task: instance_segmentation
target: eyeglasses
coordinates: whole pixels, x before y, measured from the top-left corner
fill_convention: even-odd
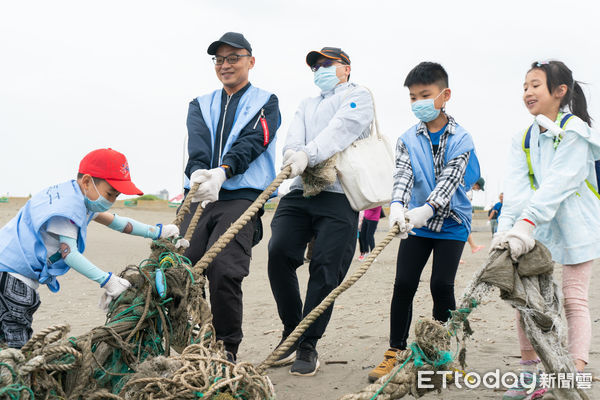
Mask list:
[[[323,67],[325,68],[329,67],[333,65],[334,60],[329,60],[329,59],[319,63],[317,63],[310,67],[313,72],[316,72],[319,68]]]
[[[221,56],[216,56],[212,57],[212,59],[215,65],[220,65],[224,64],[225,60],[230,64],[235,64],[239,61],[240,57],[250,57],[252,56],[248,54],[244,55],[236,54],[232,54],[225,57]]]

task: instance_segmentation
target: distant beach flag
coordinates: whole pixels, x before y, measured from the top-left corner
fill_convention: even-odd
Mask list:
[[[182,203],[184,196],[184,194],[182,193],[178,195],[169,200],[169,203],[174,205],[178,205]]]

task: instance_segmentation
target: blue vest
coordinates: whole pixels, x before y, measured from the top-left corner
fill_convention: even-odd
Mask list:
[[[252,162],[244,173],[236,175],[224,182],[222,188],[228,190],[248,188],[263,190],[275,179],[276,138],[274,138],[263,153]],[[225,144],[219,164],[222,162],[222,158],[229,150],[238,137],[241,131],[267,103],[272,94],[251,85],[242,96],[237,107],[233,125]],[[211,144],[214,152],[214,145],[217,132],[217,127],[221,111],[221,98],[222,88],[209,94],[197,98],[205,122],[211,134]]]
[[[446,164],[452,159],[466,152],[470,152],[469,160],[464,177],[464,184],[459,185],[450,202],[450,209],[455,212],[470,232],[472,213],[472,205],[466,194],[472,186],[480,177],[480,169],[471,135],[457,123],[454,134],[449,135],[447,140],[444,163]],[[414,176],[414,182],[411,199],[407,208],[411,209],[424,205],[436,185],[433,156],[429,140],[423,135],[417,135],[418,123],[400,137],[409,153]]]
[[[52,217],[59,216],[67,218],[74,222],[79,229],[78,242],[78,251],[84,253],[87,226],[92,217],[88,215],[84,201],[84,197],[76,181],[72,180],[48,188],[32,197],[12,220],[0,230],[0,271],[17,273],[46,285],[53,293],[61,289],[56,277],[66,273],[70,267],[61,259],[51,264],[40,232],[43,228],[45,223]]]

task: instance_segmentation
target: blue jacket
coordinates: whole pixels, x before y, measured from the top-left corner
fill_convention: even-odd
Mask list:
[[[12,220],[0,230],[0,271],[17,273],[48,286],[53,293],[61,289],[56,277],[66,273],[70,267],[61,259],[53,263],[49,263],[47,251],[42,238],[41,232],[50,218],[57,216],[68,218],[79,228],[78,243],[78,251],[83,253],[85,245],[87,226],[93,214],[89,215],[85,206],[84,197],[76,181],[72,180],[52,186],[33,196]]]
[[[228,165],[227,178],[219,195],[220,200],[243,198],[254,200],[257,196],[275,177],[275,135],[281,120],[279,110],[277,96],[249,84],[231,96],[221,89],[200,97],[190,103],[188,115],[188,147],[189,159],[186,169],[187,178],[196,170],[215,168],[223,164]],[[262,114],[267,126],[266,132],[260,120]]]
[[[449,135],[446,144],[445,163],[464,153],[470,152],[469,161],[464,176],[464,183],[459,186],[450,201],[450,209],[456,213],[469,231],[472,218],[472,205],[466,194],[481,175],[479,165],[474,149],[474,144],[470,135],[464,128],[457,124],[454,134]],[[414,182],[411,199],[408,206],[409,209],[415,208],[424,205],[428,197],[436,186],[436,181],[433,160],[430,143],[424,135],[417,135],[418,123],[401,137],[409,153],[414,175]]]

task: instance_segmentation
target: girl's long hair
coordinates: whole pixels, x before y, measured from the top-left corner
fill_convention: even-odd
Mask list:
[[[546,62],[534,62],[531,66],[530,71],[534,69],[539,69],[545,72],[547,79],[547,86],[551,94],[559,86],[563,84],[567,86],[567,94],[562,98],[560,106],[562,107],[569,106],[570,111],[584,121],[590,126],[592,120],[587,110],[587,103],[585,95],[579,82],[573,79],[572,71],[561,61],[554,60]]]

